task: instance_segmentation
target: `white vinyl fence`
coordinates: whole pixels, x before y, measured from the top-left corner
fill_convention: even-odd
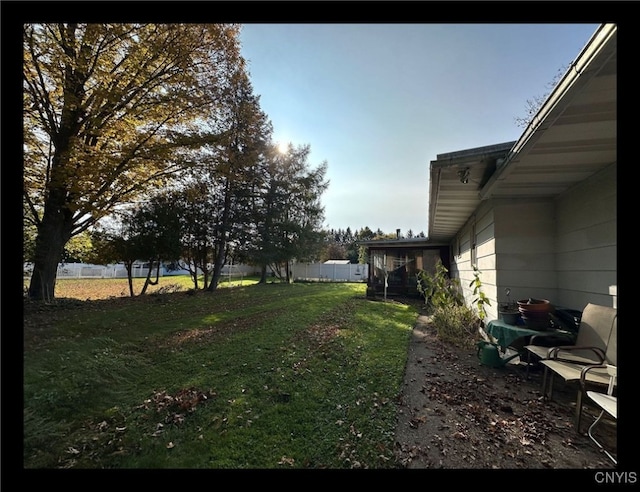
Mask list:
[[[292,268],[293,279],[303,281],[365,282],[368,277],[368,264],[336,264],[314,263],[293,263]],[[86,278],[127,278],[127,272],[124,264],[97,265],[82,263],[65,263],[58,266],[57,279]],[[224,265],[221,272],[222,277],[235,278],[259,274],[255,267],[238,264],[236,265]],[[148,271],[148,265],[141,263],[135,263],[132,269],[132,276],[146,278]],[[182,275],[189,275],[188,270],[167,270],[161,266],[159,276]],[[25,278],[30,278],[33,268],[33,264],[25,263],[23,269]],[[152,276],[156,275],[153,269]]]
[[[294,263],[292,270],[293,280],[312,281],[356,282],[366,282],[368,277],[368,264],[336,264],[314,263]]]
[[[81,263],[60,263],[57,269],[57,279],[85,278],[127,278],[127,270],[123,264],[100,265]],[[134,264],[132,268],[132,277],[146,277],[149,269],[142,264]],[[24,278],[30,278],[33,268],[32,264],[27,263],[23,264]],[[163,267],[160,270],[160,277],[166,274]],[[155,275],[155,268],[152,274]]]

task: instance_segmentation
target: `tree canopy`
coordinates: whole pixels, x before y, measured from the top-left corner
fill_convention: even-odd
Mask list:
[[[222,136],[214,124],[224,111],[233,76],[245,69],[238,42],[240,26],[232,24],[32,24],[24,26],[23,48],[24,166],[23,204],[25,225],[30,223],[37,231],[33,252],[34,268],[28,295],[34,299],[53,298],[57,265],[70,238],[86,230],[121,204],[131,201],[153,189],[167,184],[177,171],[193,165],[193,150],[201,147],[204,142],[213,143]]]

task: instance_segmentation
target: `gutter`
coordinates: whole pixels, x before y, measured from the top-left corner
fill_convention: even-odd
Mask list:
[[[532,119],[522,135],[512,148],[503,164],[496,170],[487,183],[479,193],[480,200],[490,198],[500,179],[507,176],[512,168],[512,163],[531,140],[533,136],[550,116],[551,112],[575,84],[579,78],[592,61],[601,50],[617,32],[617,24],[602,24],[592,36],[560,81]]]

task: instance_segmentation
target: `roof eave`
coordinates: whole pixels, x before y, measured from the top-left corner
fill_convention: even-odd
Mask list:
[[[584,71],[617,32],[617,26],[613,24],[603,24],[596,31],[562,78],[531,120],[528,126],[512,148],[502,166],[498,168],[480,191],[479,196],[481,200],[489,199],[502,179],[511,172],[512,166],[518,155],[533,143],[536,132],[543,130],[551,124],[554,118],[554,111],[561,101],[567,100],[567,95],[576,85]]]

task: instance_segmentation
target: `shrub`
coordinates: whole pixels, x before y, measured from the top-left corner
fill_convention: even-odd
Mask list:
[[[439,338],[442,340],[464,348],[473,348],[479,337],[479,331],[480,321],[474,311],[466,305],[452,304],[446,304],[437,307],[434,311],[432,317],[432,322],[437,331]]]
[[[473,300],[473,304],[477,304],[478,316],[481,321],[484,321],[487,315],[485,306],[490,306],[490,301],[489,299],[482,290],[482,283],[480,277],[480,272],[478,268],[474,264],[474,278],[469,285],[469,287],[474,287],[473,291],[473,295],[477,297]]]
[[[428,312],[433,312],[438,308],[449,305],[464,305],[464,300],[460,290],[460,285],[457,279],[453,279],[449,278],[447,269],[439,259],[436,265],[435,273],[431,274],[423,270],[418,271],[417,289],[425,300]]]

